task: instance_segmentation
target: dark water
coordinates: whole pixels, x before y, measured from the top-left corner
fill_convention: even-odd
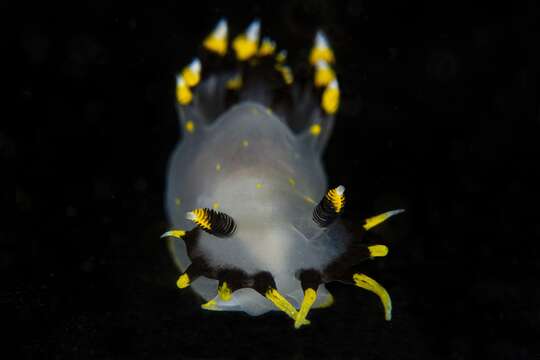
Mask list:
[[[28,7],[15,28],[17,68],[22,74],[15,89],[22,135],[3,129],[0,138],[3,157],[16,162],[16,227],[5,227],[6,250],[2,252],[2,270],[10,279],[2,288],[2,302],[16,312],[18,359],[146,358],[159,359],[265,358],[450,359],[539,359],[537,339],[540,322],[538,276],[540,226],[538,218],[538,141],[540,124],[538,98],[538,5],[533,0],[499,5],[443,2],[410,5],[403,1],[290,1],[229,7],[218,1],[198,1],[189,5],[175,0],[145,7],[97,1],[84,5]],[[359,226],[361,218],[402,205],[409,211],[381,228],[379,234],[390,246],[390,255],[366,269],[389,290],[394,302],[393,322],[384,322],[378,300],[366,291],[339,284],[328,285],[337,300],[331,309],[311,312],[312,325],[297,332],[285,315],[274,313],[255,318],[235,313],[209,313],[199,310],[200,301],[189,290],[180,291],[174,286],[178,273],[158,236],[167,228],[163,206],[164,178],[167,158],[180,135],[174,107],[174,74],[192,58],[201,39],[221,16],[226,16],[233,31],[242,29],[255,15],[262,19],[263,31],[289,50],[292,65],[302,62],[317,25],[327,30],[338,58],[337,70],[342,90],[342,108],[324,159],[331,184],[347,185],[347,219]]]

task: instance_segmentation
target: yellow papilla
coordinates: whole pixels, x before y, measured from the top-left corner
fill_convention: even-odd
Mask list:
[[[388,254],[388,250],[387,246],[383,245],[371,245],[373,246],[369,246],[368,248],[370,252],[370,256],[375,257],[383,257],[387,255]]]
[[[299,311],[294,324],[295,328],[299,328],[305,323],[303,323],[306,318],[308,313],[311,308],[317,297],[317,293],[314,289],[308,288],[304,293],[304,297]]]
[[[321,105],[324,111],[329,114],[335,114],[339,106],[340,97],[340,93],[339,88],[327,86],[323,93],[322,98]]]
[[[252,57],[256,53],[257,49],[257,43],[249,39],[244,35],[238,35],[234,40],[232,45],[236,53],[237,60],[243,61],[248,59]]]
[[[189,104],[192,100],[193,96],[191,91],[187,85],[183,80],[182,82],[181,82],[177,85],[176,92],[177,100],[181,105],[185,105]]]
[[[178,278],[177,283],[176,283],[178,288],[182,289],[188,287],[190,284],[190,280],[189,276],[185,273]]]
[[[183,77],[186,83],[189,87],[193,87],[197,85],[199,83],[200,79],[200,73],[194,71],[188,67],[187,67],[183,69],[182,74]]]
[[[226,38],[220,38],[213,35],[209,35],[204,41],[203,44],[204,48],[212,52],[214,52],[220,55],[220,56],[224,56],[226,54],[227,50],[227,42]]]
[[[357,273],[353,275],[353,280],[358,287],[363,288],[367,290],[376,294],[379,298],[383,305],[385,313],[385,320],[389,321],[391,320],[392,306],[391,300],[389,295],[385,289],[379,284],[376,281],[365,275]]]

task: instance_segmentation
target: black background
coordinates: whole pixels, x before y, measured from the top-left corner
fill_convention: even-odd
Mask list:
[[[473,359],[483,355],[490,359],[538,359],[537,339],[540,322],[538,275],[538,183],[534,173],[538,171],[539,106],[538,101],[538,5],[532,0],[494,4],[490,2],[325,1],[247,2],[233,6],[217,1],[168,1],[144,6],[97,1],[57,7],[28,5],[15,30],[17,68],[22,74],[15,87],[22,133],[0,132],[2,157],[16,161],[16,224],[3,231],[8,245],[2,253],[2,266],[9,279],[2,289],[4,303],[17,311],[17,346],[22,358],[178,358],[182,359],[245,358]],[[337,70],[342,90],[342,107],[324,159],[331,184],[345,184],[348,194],[346,219],[359,227],[361,218],[403,205],[408,211],[377,230],[390,246],[389,256],[370,265],[370,273],[388,289],[394,301],[394,320],[386,324],[377,299],[363,290],[339,284],[328,285],[337,300],[333,308],[311,312],[312,325],[297,331],[283,314],[271,313],[255,318],[239,313],[209,313],[199,309],[200,300],[189,290],[180,291],[174,286],[178,274],[159,235],[168,228],[163,207],[164,182],[167,158],[180,137],[174,105],[175,73],[195,55],[201,40],[221,16],[227,16],[233,34],[243,29],[255,16],[262,20],[262,30],[290,52],[291,66],[305,61],[315,29],[322,26],[331,40],[338,59]]]

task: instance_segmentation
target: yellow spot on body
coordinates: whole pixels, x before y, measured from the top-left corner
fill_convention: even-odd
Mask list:
[[[259,189],[263,188],[263,184],[259,183],[257,183],[256,186],[257,189]]]
[[[181,199],[178,197],[176,197],[175,200],[175,204],[176,206],[180,206],[181,202]]]
[[[298,329],[300,327],[304,324],[303,322],[306,318],[308,313],[311,308],[317,297],[317,293],[314,289],[308,288],[304,293],[304,297],[299,311],[297,317],[296,317],[294,326]]]
[[[217,301],[213,299],[206,303],[201,305],[201,308],[207,310],[218,310]]]
[[[161,238],[169,237],[182,238],[185,234],[186,232],[183,230],[172,230],[165,232],[162,236],[161,234]]]
[[[379,284],[374,280],[363,274],[357,273],[353,275],[353,280],[356,286],[363,288],[374,293],[379,296],[379,298],[383,305],[385,313],[385,320],[390,321],[392,316],[392,305],[390,297],[387,291]]]
[[[186,105],[190,103],[192,101],[193,95],[187,84],[181,75],[177,79],[176,93],[177,101],[182,105]]]
[[[242,142],[242,146],[244,147],[248,147],[249,145],[249,144],[248,140],[243,140]]]
[[[189,276],[185,273],[178,278],[177,283],[176,283],[178,288],[182,289],[188,287],[190,284],[190,280]]]
[[[222,168],[220,163],[218,162],[215,167],[216,171],[220,171],[221,169]]]
[[[215,209],[218,209],[220,206],[219,202],[214,202],[212,206],[214,210]]]
[[[310,128],[310,134],[316,137],[317,136],[319,135],[321,131],[321,127],[320,124],[312,124]]]
[[[242,74],[237,74],[237,75],[228,80],[226,84],[226,88],[230,90],[237,90],[241,88],[243,84],[243,79],[241,75]]]
[[[387,246],[383,245],[373,245],[368,247],[370,254],[371,257],[383,257],[387,255],[388,254],[388,250]]]
[[[267,115],[273,115],[273,111],[269,108],[266,108],[266,111]]]
[[[193,133],[195,130],[195,125],[193,121],[190,120],[186,122],[185,127],[186,131],[189,133]]]
[[[322,95],[321,106],[326,113],[331,115],[336,113],[339,106],[340,98],[340,91],[336,80],[334,79],[325,89]]]
[[[292,178],[289,178],[288,180],[289,184],[293,187],[296,185],[296,181]]]

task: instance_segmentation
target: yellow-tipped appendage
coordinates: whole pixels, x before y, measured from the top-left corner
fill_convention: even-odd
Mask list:
[[[260,57],[268,56],[272,55],[275,51],[276,47],[276,43],[270,39],[266,37],[264,38],[263,38],[257,54]]]
[[[388,219],[393,216],[401,213],[405,211],[404,209],[397,209],[395,210],[389,211],[370,218],[369,218],[365,220],[365,224],[363,225],[364,229],[368,230],[380,224]]]
[[[186,105],[190,103],[192,101],[193,95],[190,89],[183,76],[178,74],[176,84],[176,97],[178,102],[182,105]]]
[[[186,233],[184,230],[170,230],[161,235],[160,239],[161,238],[172,237],[181,239]]]
[[[304,291],[304,297],[299,311],[296,317],[294,326],[298,329],[302,326],[304,321],[306,318],[308,313],[311,308],[317,297],[316,290],[309,288]]]
[[[326,86],[333,81],[336,77],[335,73],[331,67],[329,66],[327,62],[323,60],[319,60],[315,65],[315,70],[314,83],[316,87],[321,87]]]
[[[178,278],[177,283],[176,283],[178,288],[183,289],[189,286],[191,282],[191,280],[189,276],[185,273]]]
[[[337,213],[339,213],[343,210],[345,203],[345,197],[344,195],[345,187],[341,185],[333,189],[331,189],[327,192],[326,197],[331,203]]]
[[[385,314],[385,320],[390,321],[392,316],[392,305],[390,297],[387,291],[378,283],[374,280],[367,276],[362,274],[357,273],[353,275],[353,280],[356,286],[365,289],[374,293],[378,296],[383,305]]]
[[[217,305],[217,301],[214,299],[212,299],[207,302],[201,305],[201,308],[206,310],[210,310],[217,311],[219,310]]]
[[[226,20],[222,18],[218,23],[211,34],[207,36],[203,43],[203,47],[212,52],[219,54],[220,56],[224,56],[227,52],[228,40],[228,29]]]
[[[334,78],[326,87],[322,95],[321,106],[326,113],[332,115],[336,113],[339,107],[340,99],[340,91],[337,79]]]
[[[186,214],[186,219],[191,220],[202,228],[206,230],[211,230],[211,223],[210,223],[208,215],[205,209],[199,208],[187,213]]]
[[[310,64],[315,65],[319,60],[323,60],[330,64],[335,62],[335,57],[333,51],[330,47],[328,41],[326,37],[322,31],[318,31],[316,34],[313,46],[310,53]]]
[[[232,298],[232,292],[231,288],[229,288],[226,282],[223,282],[218,288],[218,294],[221,300],[224,301],[230,301]]]
[[[257,52],[259,40],[260,26],[260,21],[256,20],[249,25],[244,34],[238,35],[233,41],[232,47],[235,51],[237,59],[243,61],[248,59],[254,56]]]
[[[271,288],[265,293],[265,297],[275,305],[279,309],[287,314],[291,318],[296,321],[298,313],[292,304],[287,300],[275,289]],[[304,319],[300,324],[305,325],[310,324],[310,320]]]
[[[368,247],[370,254],[371,257],[383,257],[387,255],[388,253],[388,247],[384,245],[373,245]]]
[[[195,58],[191,63],[182,70],[182,76],[186,83],[190,88],[195,86],[200,82],[201,76],[201,63],[199,59]]]

